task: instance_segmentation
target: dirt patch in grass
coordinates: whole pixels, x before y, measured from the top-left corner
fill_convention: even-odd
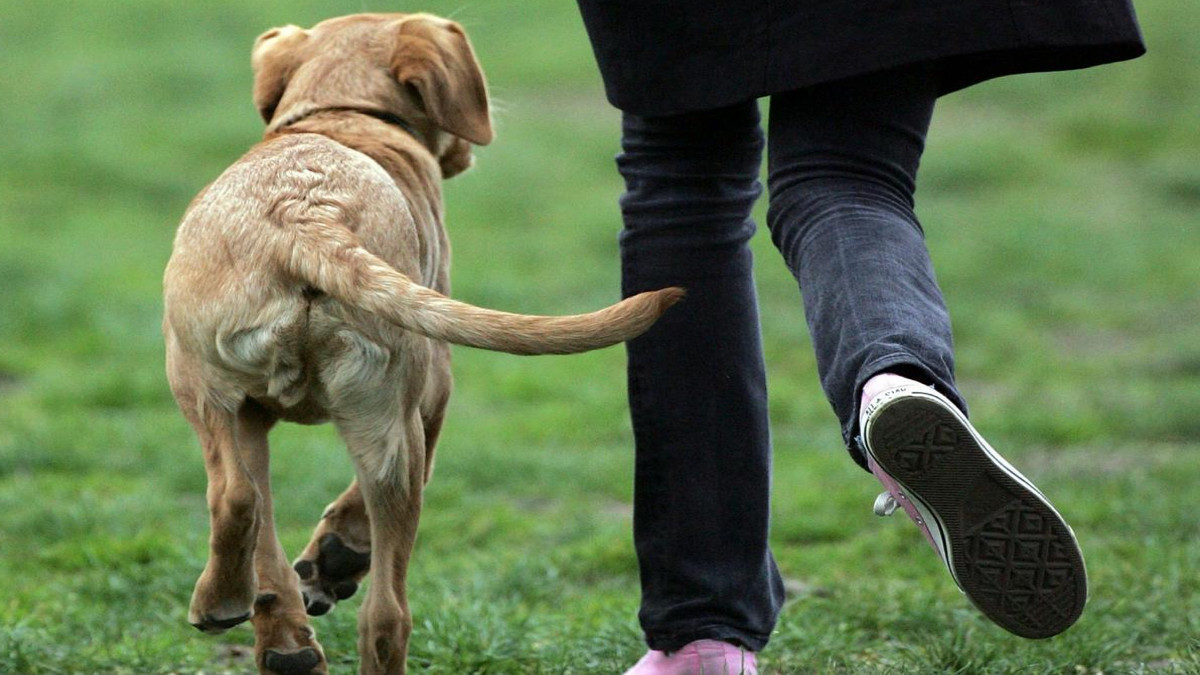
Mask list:
[[[23,387],[24,381],[21,377],[16,374],[9,371],[0,370],[0,396],[13,393]]]

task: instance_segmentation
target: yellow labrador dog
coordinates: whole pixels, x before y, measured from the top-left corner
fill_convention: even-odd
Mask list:
[[[433,15],[365,14],[327,20],[308,30],[289,25],[263,33],[253,46],[254,102],[268,124],[264,139],[197,196],[182,219],[165,276],[165,333],[169,382],[181,410],[200,438],[209,481],[210,556],[190,600],[189,621],[204,632],[219,632],[249,619],[254,623],[258,670],[279,675],[327,673],[326,660],[307,619],[353,593],[369,569],[373,577],[358,620],[362,674],[403,674],[411,626],[404,581],[433,454],[451,388],[448,342],[519,354],[572,353],[607,346],[640,334],[683,294],[679,288],[642,294],[592,314],[540,318],[482,309],[447,298],[449,251],[443,220],[440,182],[471,165],[471,144],[485,145],[493,139],[485,82],[462,27]],[[289,565],[275,533],[268,473],[268,431],[277,420],[336,424],[356,465],[356,480],[329,508],[295,567]]]

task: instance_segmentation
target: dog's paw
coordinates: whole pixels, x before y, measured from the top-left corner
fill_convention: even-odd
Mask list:
[[[370,551],[357,551],[345,545],[341,537],[335,533],[326,533],[319,541],[316,559],[300,559],[294,565],[294,569],[299,577],[301,589],[307,613],[313,616],[320,616],[330,611],[337,601],[349,598],[357,591],[358,581],[366,574],[370,564]]]
[[[219,634],[248,620],[253,616],[254,581],[252,577],[248,588],[242,588],[239,593],[229,587],[223,587],[214,582],[215,576],[205,572],[197,582],[188,611],[188,622],[200,631],[210,634]]]

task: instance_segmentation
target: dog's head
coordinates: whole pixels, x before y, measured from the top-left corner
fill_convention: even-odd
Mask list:
[[[471,166],[471,144],[486,145],[494,139],[484,78],[464,30],[454,22],[427,14],[360,14],[323,21],[310,29],[288,26],[271,29],[257,38],[252,53],[255,105],[268,125],[283,122],[290,116],[325,107],[365,108],[395,115],[419,130],[427,147],[437,158],[447,178]]]

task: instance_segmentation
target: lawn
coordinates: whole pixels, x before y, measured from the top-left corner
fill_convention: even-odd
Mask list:
[[[1084,72],[1027,76],[994,82],[946,98],[936,115],[917,203],[955,322],[962,387],[980,430],[1049,494],[1072,523],[1087,556],[1093,596],[1080,623],[1060,637],[1035,643],[1008,635],[972,611],[911,525],[870,515],[877,484],[845,456],[832,414],[819,389],[797,290],[765,235],[756,242],[775,445],[773,546],[792,593],[762,664],[764,673],[1200,673],[1200,98],[1200,9],[1176,0],[1138,2],[1152,53],[1137,61]],[[185,623],[188,596],[206,555],[205,479],[197,443],[173,404],[162,371],[160,281],[177,221],[193,195],[259,137],[262,128],[250,100],[249,45],[267,27],[388,6],[378,2],[0,2],[0,473],[0,674],[251,673],[249,630],[204,637]],[[581,356],[527,359],[457,348],[455,390],[409,580],[416,623],[408,664],[416,673],[619,673],[641,654],[636,567],[630,533],[633,461],[624,394],[623,351],[617,348]],[[449,227],[455,245],[454,296],[477,304],[542,314],[596,308],[617,298],[617,114],[607,106],[574,3],[537,0],[514,3],[430,0],[418,8],[457,17],[472,35],[496,100],[497,142],[478,151],[476,169],[447,184]],[[281,427],[273,435],[278,524],[288,552],[298,551],[324,507],[349,480],[351,465],[329,428]],[[354,624],[360,595],[314,623],[336,674],[355,673]]]

